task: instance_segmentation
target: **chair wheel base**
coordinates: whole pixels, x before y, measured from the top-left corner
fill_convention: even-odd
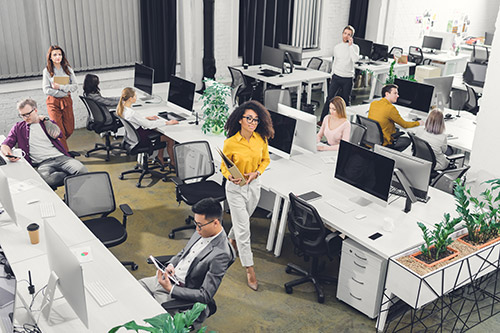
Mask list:
[[[134,271],[138,270],[139,266],[136,264],[135,264],[131,266],[131,270]]]
[[[292,273],[292,269],[291,268],[287,266],[285,270],[285,271],[287,274],[291,274]]]
[[[89,158],[87,157],[90,157],[90,155],[91,154],[87,153],[86,152],[85,157]]]
[[[285,285],[285,290],[287,294],[292,294],[293,292],[293,288],[291,287],[289,287]]]
[[[324,303],[325,301],[325,297],[323,296],[318,296],[318,302],[320,303]]]
[[[118,177],[121,181],[122,179],[123,181],[124,177],[123,175],[119,175]]]
[[[173,233],[169,233],[168,237],[170,238],[168,239],[174,239],[175,238],[175,234]]]
[[[141,187],[141,183],[136,183],[136,187],[139,188]]]

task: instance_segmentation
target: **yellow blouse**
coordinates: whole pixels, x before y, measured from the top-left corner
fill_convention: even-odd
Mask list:
[[[240,171],[244,174],[257,171],[261,174],[263,173],[270,162],[268,147],[268,143],[256,132],[253,133],[249,141],[242,137],[241,133],[239,132],[224,141],[223,153],[232,161],[233,161]],[[224,177],[228,178],[230,174],[225,164],[221,163],[221,170]]]

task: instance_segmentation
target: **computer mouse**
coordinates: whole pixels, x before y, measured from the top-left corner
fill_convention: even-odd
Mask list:
[[[283,77],[283,74],[279,74],[279,77]]]
[[[448,119],[452,118],[452,115],[449,113],[448,112],[445,116],[446,119]]]

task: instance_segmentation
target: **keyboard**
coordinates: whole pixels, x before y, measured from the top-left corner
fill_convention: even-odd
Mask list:
[[[2,323],[5,330],[5,332],[13,332],[14,330],[12,322],[9,317],[2,317]]]
[[[44,218],[55,217],[56,215],[53,203],[40,203],[39,205],[40,209],[41,217]]]
[[[182,121],[187,119],[186,118],[177,114],[174,112],[170,112],[162,111],[164,112],[159,112],[158,115],[159,116],[167,120],[169,120],[173,119],[178,121]]]
[[[6,165],[7,164],[3,157],[0,157],[0,167],[2,165]]]
[[[282,73],[280,73],[280,72],[268,69],[263,69],[257,74],[265,76],[267,77],[276,76]]]
[[[354,203],[346,201],[334,199],[326,201],[328,204],[344,213],[348,213],[354,210]]]
[[[98,304],[102,307],[112,303],[116,302],[116,299],[102,283],[101,281],[97,280],[89,283],[86,282],[85,286],[87,290],[92,296]]]

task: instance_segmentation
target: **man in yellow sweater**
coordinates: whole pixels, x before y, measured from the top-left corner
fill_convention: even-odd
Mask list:
[[[375,120],[380,124],[384,138],[384,145],[399,151],[403,151],[409,146],[411,142],[409,138],[405,136],[401,136],[395,140],[392,136],[396,131],[395,123],[404,128],[409,128],[419,126],[425,123],[422,121],[412,121],[408,122],[403,119],[394,105],[399,97],[398,92],[398,86],[393,84],[387,84],[382,89],[382,96],[384,96],[381,100],[375,101],[370,104],[368,118]]]

